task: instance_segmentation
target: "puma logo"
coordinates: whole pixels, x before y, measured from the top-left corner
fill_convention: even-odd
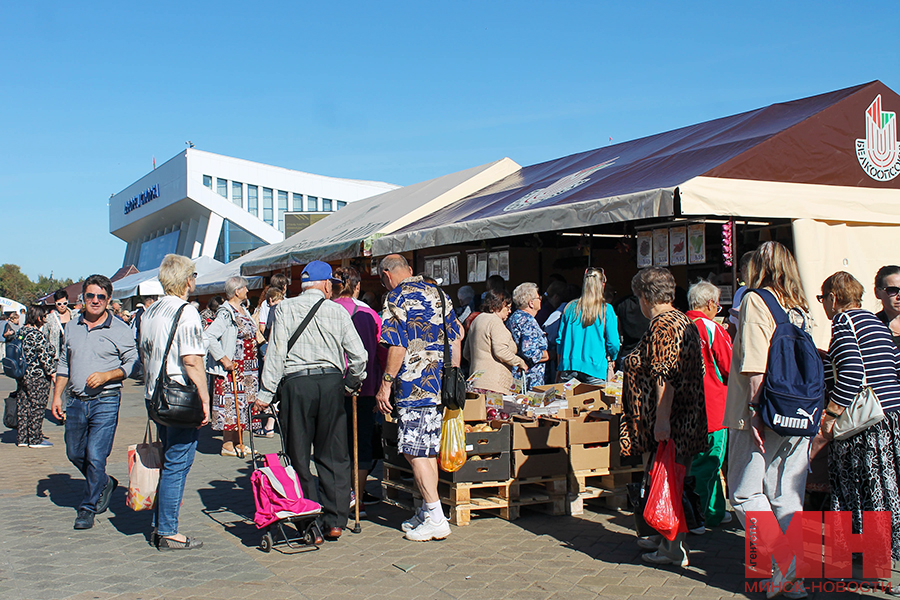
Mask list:
[[[818,409],[814,409],[813,413],[811,414],[807,412],[802,408],[798,408],[796,412],[797,414],[807,418],[812,426],[815,424],[815,418],[814,416]]]

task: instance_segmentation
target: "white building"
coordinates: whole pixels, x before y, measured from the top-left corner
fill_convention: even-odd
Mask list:
[[[399,187],[388,183],[327,177],[220,155],[188,148],[109,199],[110,232],[128,243],[122,266],[133,264],[141,271],[158,267],[164,254],[175,253],[193,258],[207,256],[225,263],[249,251],[284,239],[284,214],[293,212],[319,214],[337,211],[347,203],[382,193]]]

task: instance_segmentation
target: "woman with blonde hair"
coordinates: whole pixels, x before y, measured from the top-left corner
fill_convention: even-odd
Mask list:
[[[738,328],[734,342],[723,423],[729,430],[729,462],[728,485],[735,512],[743,525],[747,511],[773,512],[784,532],[795,512],[802,510],[809,462],[810,438],[805,436],[782,436],[764,425],[760,411],[760,403],[768,362],[768,354],[776,324],[763,296],[749,290],[766,290],[772,294],[793,325],[807,332],[811,329],[807,303],[795,260],[790,251],[777,241],[764,242],[754,253],[748,267],[747,292],[741,301]],[[785,590],[784,595],[789,598],[806,597],[802,581],[797,579],[793,567],[783,574],[775,568],[769,590]]]
[[[609,366],[617,357],[620,347],[620,340],[617,317],[611,305],[606,303],[604,297],[606,278],[603,269],[589,268],[585,272],[581,297],[567,305],[563,313],[557,337],[557,349],[559,365],[558,381],[565,381],[575,378],[583,383],[598,384],[606,381],[609,375]]]

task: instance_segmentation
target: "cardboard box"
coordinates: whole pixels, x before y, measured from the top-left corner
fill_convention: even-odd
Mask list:
[[[535,477],[550,477],[564,475],[568,472],[568,455],[566,449],[536,450],[512,450],[512,462],[513,476],[518,479],[523,479]]]
[[[463,418],[465,422],[476,421],[485,421],[487,417],[485,399],[484,395],[471,392],[466,392],[466,401],[463,413]]]
[[[508,423],[503,423],[499,428],[489,432],[472,432],[466,434],[465,447],[468,456],[491,454],[506,452],[508,453],[511,449],[512,426]]]
[[[611,415],[606,415],[602,414],[598,411],[593,411],[588,413],[583,413],[576,417],[572,417],[565,419],[568,430],[568,446],[572,446],[605,442],[611,441]],[[616,430],[616,439],[618,436],[618,430]],[[585,422],[589,418],[594,420]],[[595,420],[599,418],[603,420]]]
[[[503,481],[510,479],[511,469],[511,459],[510,452],[504,452],[499,454],[491,455],[478,460],[467,459],[466,463],[456,472],[450,473],[439,469],[439,480],[453,483],[464,482]]]
[[[512,429],[512,450],[531,450],[561,448],[565,448],[567,443],[567,431],[565,422],[558,419],[546,417],[541,417],[536,420],[515,420],[511,423]],[[493,426],[498,427],[501,422],[495,421]]]
[[[588,384],[578,383],[570,387],[565,383],[558,383],[550,385],[534,386],[534,390],[544,392],[554,388],[560,396],[565,397],[568,401],[568,410],[578,409],[579,410],[588,410],[599,409],[607,407],[611,402],[604,399],[603,387]]]
[[[608,441],[600,444],[578,445],[569,446],[569,463],[573,471],[579,471],[593,469],[607,469],[610,467],[611,449],[611,445]]]

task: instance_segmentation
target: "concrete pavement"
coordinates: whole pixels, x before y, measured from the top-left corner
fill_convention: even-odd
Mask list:
[[[470,527],[454,528],[451,536],[443,542],[416,543],[403,540],[398,524],[409,515],[385,505],[367,506],[369,517],[358,536],[346,531],[338,542],[328,542],[320,551],[291,554],[258,551],[260,535],[253,523],[248,461],[218,456],[220,441],[205,427],[187,484],[181,515],[181,531],[204,541],[202,550],[162,553],[149,546],[150,514],[126,509],[127,445],[141,441],[146,423],[141,388],[127,381],[114,449],[107,470],[120,481],[108,513],[98,516],[93,530],[73,531],[72,526],[82,487],[82,477],[66,458],[62,427],[45,420],[44,432],[55,445],[49,449],[17,448],[14,431],[4,430],[0,442],[0,599],[48,600],[52,599],[113,600],[271,598],[275,599],[376,598],[515,598],[519,600],[579,600],[583,598],[639,598],[643,599],[765,597],[760,593],[743,593],[743,534],[737,523],[690,538],[691,568],[652,568],[641,564],[629,513],[605,510],[589,504],[581,517],[551,517],[527,511],[514,523],[491,517],[474,518]],[[15,383],[0,375],[0,393],[4,399]],[[855,597],[859,594],[819,593],[810,596],[825,598]],[[263,451],[274,451],[278,440],[264,440]],[[381,495],[377,483],[370,479],[368,491]]]

